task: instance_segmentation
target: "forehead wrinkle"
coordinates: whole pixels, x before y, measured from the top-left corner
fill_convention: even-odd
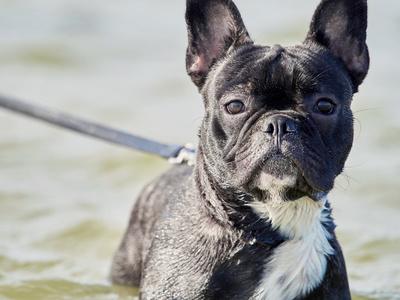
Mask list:
[[[227,100],[227,98],[234,97],[238,97],[239,101],[239,98],[243,98],[243,95],[249,95],[250,91],[252,87],[250,82],[243,82],[245,83],[240,83],[236,85],[233,85],[229,87],[225,90],[226,89],[222,89],[218,95],[217,101],[218,100]]]
[[[331,62],[328,55],[324,53],[316,54],[300,46],[289,47],[279,53],[279,56],[274,55],[273,58],[267,57],[264,63],[264,76],[260,76],[259,95],[270,103],[278,106],[296,104],[298,97],[317,92],[335,94],[338,92],[324,90],[332,85],[325,84],[330,81],[336,89],[340,86],[340,90],[347,90],[349,85],[349,81],[344,72],[340,72],[340,68]]]
[[[345,93],[347,98],[351,98],[351,90],[352,84],[347,72],[345,71],[343,66],[337,64],[329,54],[324,52],[317,54],[303,49],[298,53],[300,67],[302,72],[298,78],[299,82],[298,85],[302,92],[321,92],[334,95],[340,92]],[[328,82],[331,84],[326,84]]]
[[[299,71],[299,67],[296,59],[289,53],[287,53],[286,49],[280,49],[280,51],[272,53],[272,55],[267,54],[263,64],[263,70],[260,74],[257,90],[258,97],[268,106],[278,109],[290,106],[290,105],[295,104],[295,96],[298,92],[298,82],[297,78]]]
[[[294,51],[289,47],[279,50],[281,51],[273,53],[267,57],[264,63],[264,69],[266,70],[266,74],[264,82],[267,84],[269,83],[273,87],[284,86],[286,90],[289,87],[296,88],[302,80],[301,79],[301,74],[306,75],[307,72],[303,63],[310,59],[303,53],[298,53]]]
[[[233,55],[230,59],[226,59],[218,68],[217,80],[215,81],[214,86],[219,88],[215,88],[215,95],[217,99],[220,99],[227,90],[235,89],[236,86],[249,88],[252,83],[260,72],[259,71],[262,66],[262,61],[256,57],[262,57],[267,47],[256,47],[250,52],[241,52],[239,51]]]

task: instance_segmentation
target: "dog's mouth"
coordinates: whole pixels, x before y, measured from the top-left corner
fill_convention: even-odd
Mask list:
[[[276,154],[264,161],[256,172],[252,186],[251,192],[260,199],[267,199],[271,197],[278,196],[278,197],[288,201],[294,201],[305,196],[313,197],[314,191],[301,174],[299,167],[291,159],[284,155],[280,154]]]

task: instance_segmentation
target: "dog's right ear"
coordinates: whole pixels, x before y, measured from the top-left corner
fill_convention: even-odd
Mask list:
[[[234,3],[230,0],[187,0],[186,17],[188,36],[188,46],[186,56],[186,69],[192,80],[196,84],[200,90],[203,86],[208,73],[213,64],[222,58],[234,49],[248,43],[253,43],[250,38],[244,25],[239,12]]]

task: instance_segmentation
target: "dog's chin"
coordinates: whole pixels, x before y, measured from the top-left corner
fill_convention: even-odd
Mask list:
[[[283,155],[275,155],[267,160],[263,166],[259,171],[259,173],[253,183],[253,187],[252,192],[256,194],[255,196],[261,200],[266,201],[270,198],[279,198],[285,201],[294,201],[306,196],[313,198],[314,192],[310,186],[301,175],[299,169],[293,161]]]
[[[266,160],[260,171],[260,177],[259,179],[261,184],[265,184],[269,187],[276,184],[281,185],[291,185],[295,184],[296,179],[298,176],[298,169],[296,165],[287,157],[281,154],[277,154]]]

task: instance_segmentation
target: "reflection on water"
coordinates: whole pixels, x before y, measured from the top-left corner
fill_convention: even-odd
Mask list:
[[[197,129],[202,117],[202,104],[195,88],[185,74],[184,61],[186,37],[184,19],[184,0],[117,1],[39,0],[0,1],[0,93],[54,107],[131,132],[172,143],[195,141]],[[137,290],[111,286],[107,280],[111,259],[126,225],[133,202],[142,185],[168,168],[167,163],[161,159],[112,146],[67,132],[0,110],[0,237],[0,299],[137,299]],[[398,156],[400,143],[399,92],[400,2],[381,0],[370,3],[369,45],[372,59],[370,74],[354,100],[356,123],[356,141],[344,175],[339,178],[335,189],[330,195],[338,228],[338,233],[345,255],[354,299],[400,299],[400,204],[398,200],[400,181],[400,162]],[[300,8],[295,0],[274,1],[236,0],[249,30],[258,42],[292,44],[301,41],[318,0],[303,1]]]

